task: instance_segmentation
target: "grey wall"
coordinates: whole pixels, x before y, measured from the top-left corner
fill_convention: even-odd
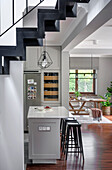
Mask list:
[[[24,70],[39,70],[40,68],[38,65],[38,61],[41,54],[43,50],[43,47],[27,47],[26,54],[26,62],[24,64]],[[60,46],[54,46],[52,47],[46,47],[46,50],[49,54],[53,62],[53,64],[48,68],[49,70],[52,69],[60,69]]]
[[[70,57],[70,69],[91,69],[91,57]],[[95,69],[99,69],[99,58],[97,57],[93,58],[92,59],[92,68]]]
[[[44,71],[52,71],[50,72],[58,71],[60,74],[61,64],[60,66],[61,54],[61,47],[59,46],[48,46],[47,45],[46,50],[49,54],[53,62],[53,64],[49,67],[45,69],[41,69],[38,65],[38,61],[44,49],[42,48],[44,47],[37,47],[31,46],[33,47],[27,47],[26,54],[26,61],[24,63],[24,70],[26,71],[30,70],[34,71],[38,70],[42,73],[41,76],[41,89],[42,97],[41,99],[42,103],[40,104],[45,105],[47,105],[47,100],[46,103],[43,99],[44,93],[44,87],[43,83],[44,79],[43,74]],[[61,102],[60,99],[60,95],[59,96],[59,101],[56,101],[48,102],[48,105],[55,106],[59,106]],[[61,84],[61,80],[60,82],[61,79],[59,79],[59,84]],[[61,85],[59,87],[60,94],[62,91],[60,91],[60,87]]]
[[[112,81],[112,57],[108,58],[106,57],[103,57],[99,58],[99,68],[97,77],[98,83],[98,94],[103,95],[106,93],[108,85],[109,87],[110,85],[110,81]]]
[[[11,62],[11,65],[10,76],[0,76],[0,170],[23,170],[24,168],[24,156],[23,137],[23,63],[21,62]]]

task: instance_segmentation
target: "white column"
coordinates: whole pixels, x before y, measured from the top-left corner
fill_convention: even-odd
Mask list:
[[[67,110],[68,108],[69,110],[69,53],[67,52],[62,52],[61,59],[61,102],[62,106],[65,106]]]

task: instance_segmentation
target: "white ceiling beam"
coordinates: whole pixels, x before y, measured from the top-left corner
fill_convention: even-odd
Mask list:
[[[64,42],[62,46],[62,49],[65,51],[69,51],[71,50],[77,45],[85,39],[99,28],[103,25],[109,20],[112,18],[112,0],[108,1],[110,0],[102,0],[104,1],[100,0],[98,1],[95,0],[94,0],[94,1],[94,4],[95,2],[96,1],[96,3],[96,7],[95,4],[94,5],[92,10],[91,4],[93,1],[90,1],[90,6],[91,8],[88,8],[93,11],[91,12],[90,10],[88,13],[77,26]],[[93,13],[94,15],[96,17],[93,17]],[[98,7],[98,3],[99,5],[99,10]]]
[[[102,48],[104,49],[100,48],[102,49],[98,48],[94,48],[94,49],[89,48],[83,49],[85,48],[76,49],[78,48],[74,49],[70,52],[70,55],[77,54],[93,54],[106,55],[112,55],[112,49]]]

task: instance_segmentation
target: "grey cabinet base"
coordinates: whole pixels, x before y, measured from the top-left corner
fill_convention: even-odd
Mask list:
[[[29,160],[30,158],[33,162],[34,163],[38,163],[42,164],[43,163],[54,164],[56,163],[56,159],[60,159],[60,119],[54,118],[45,118],[39,119],[41,118],[36,118],[32,119],[29,119]]]
[[[40,160],[33,160],[33,163],[36,164],[56,164],[56,160],[54,159],[44,159],[46,160],[42,159]]]

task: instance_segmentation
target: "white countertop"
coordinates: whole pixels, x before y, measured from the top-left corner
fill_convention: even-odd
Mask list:
[[[28,115],[28,119],[33,118],[64,118],[69,117],[69,111],[63,106],[56,107],[52,107],[49,111],[49,109],[43,111],[39,111],[38,108],[39,107],[41,106],[30,106],[29,108]]]

